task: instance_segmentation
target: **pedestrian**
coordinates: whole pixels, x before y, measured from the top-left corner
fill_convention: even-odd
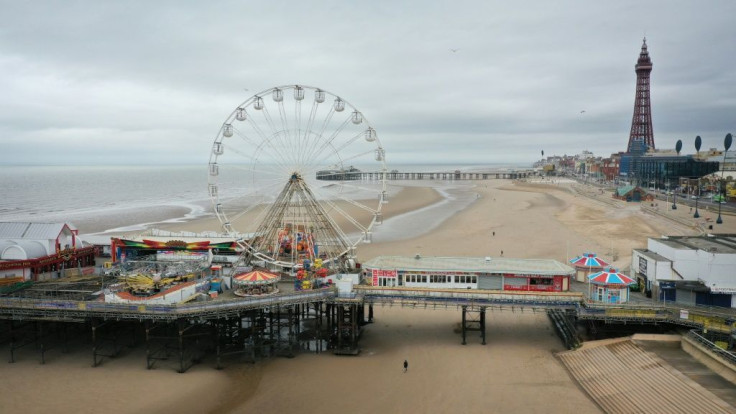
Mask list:
[[[501,250],[501,256],[503,256],[503,250]]]
[[[403,364],[403,368],[404,368],[403,372],[406,373],[408,369],[408,362],[406,359]]]
[[[492,233],[495,238],[495,231],[492,232],[494,233]]]

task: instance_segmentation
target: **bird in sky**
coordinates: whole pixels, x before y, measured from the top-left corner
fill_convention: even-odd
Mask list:
[[[580,112],[581,114],[587,112],[585,110],[581,110]]]
[[[451,48],[449,50],[454,53],[457,53],[455,52],[459,51],[459,49],[455,49]]]

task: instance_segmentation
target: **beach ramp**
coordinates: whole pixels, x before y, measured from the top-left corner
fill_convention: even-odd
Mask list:
[[[607,413],[736,413],[736,409],[715,395],[670,366],[656,355],[645,351],[630,340],[607,341],[599,346],[585,347],[577,350],[562,352],[557,355],[575,379],[594,401]]]

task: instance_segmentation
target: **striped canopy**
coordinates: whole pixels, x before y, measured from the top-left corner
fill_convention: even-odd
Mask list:
[[[588,268],[593,267],[602,268],[610,265],[600,258],[594,253],[585,253],[580,256],[570,260],[570,263],[577,267],[586,267]]]
[[[234,282],[239,284],[252,285],[267,284],[274,283],[280,280],[280,276],[276,274],[271,273],[259,270],[255,270],[250,272],[238,274],[233,277]]]
[[[605,285],[627,285],[636,284],[637,282],[631,278],[619,272],[615,269],[611,267],[607,268],[602,271],[594,273],[588,276],[590,282],[594,284]]]

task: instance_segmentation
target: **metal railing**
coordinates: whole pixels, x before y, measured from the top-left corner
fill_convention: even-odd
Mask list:
[[[736,366],[736,354],[732,352],[723,349],[719,347],[714,343],[697,333],[696,330],[690,330],[686,335],[706,348],[712,353],[716,355],[731,365]]]
[[[132,303],[111,303],[86,301],[33,299],[25,298],[0,298],[0,315],[15,317],[53,317],[59,319],[94,317],[125,319],[175,319],[183,317],[195,317],[204,318],[225,316],[248,310],[329,300],[335,299],[336,293],[334,289],[322,289],[311,291],[293,292],[269,296],[244,299],[239,298],[201,302],[168,305]]]

